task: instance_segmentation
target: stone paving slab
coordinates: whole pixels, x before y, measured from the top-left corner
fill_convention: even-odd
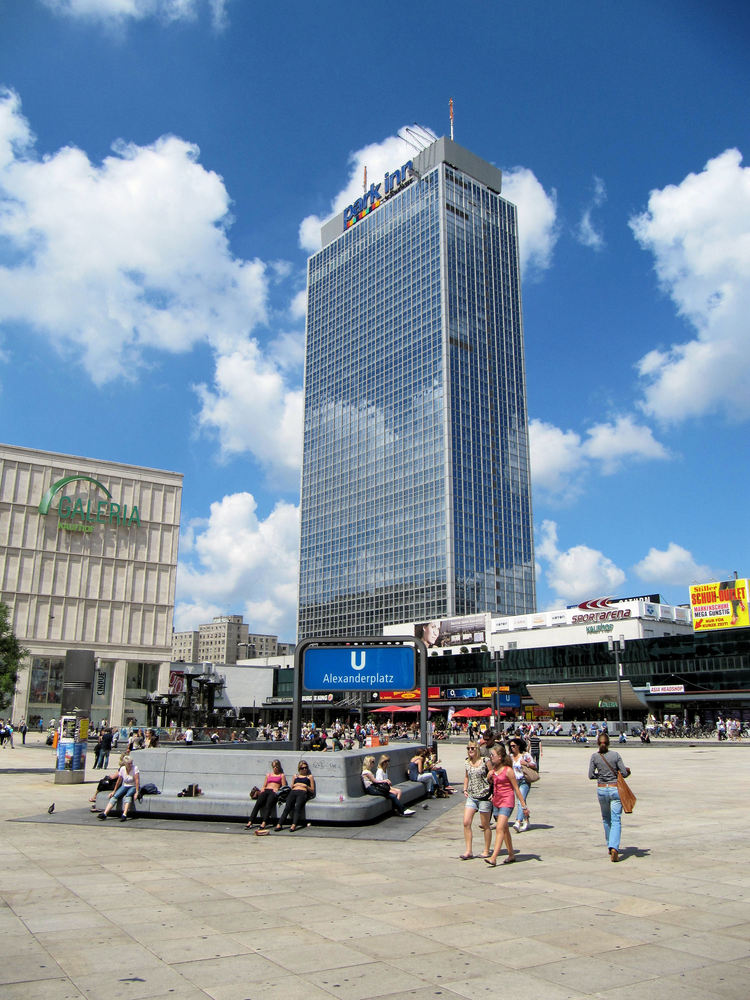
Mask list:
[[[531,829],[513,838],[520,863],[491,870],[478,859],[462,863],[461,798],[435,801],[405,835],[379,835],[381,826],[404,830],[407,820],[391,820],[361,831],[316,829],[256,839],[237,825],[145,820],[99,823],[86,802],[99,772],[90,772],[85,785],[61,786],[41,765],[47,748],[31,746],[3,754],[0,784],[0,930],[5,952],[0,967],[0,1000],[167,1000],[324,1000],[339,996],[348,1000],[449,1000],[513,995],[550,1000],[705,1000],[746,1000],[750,993],[750,854],[745,833],[750,819],[750,758],[722,744],[679,745],[676,740],[622,749],[638,799],[635,813],[624,818],[624,861],[613,866],[606,855],[594,788],[585,778],[591,749],[551,743],[544,748],[542,779],[530,791]],[[460,784],[464,746],[444,743],[440,751],[452,779]],[[712,791],[724,778],[732,795]]]
[[[459,792],[449,798],[417,802],[413,805],[414,815],[410,817],[387,816],[375,822],[360,826],[324,824],[313,823],[310,827],[291,834],[287,827],[277,835],[273,830],[270,835],[292,837],[297,836],[360,840],[406,841],[450,809],[463,804],[463,797]],[[176,818],[158,818],[143,814],[128,820],[124,825],[136,824],[143,829],[229,834],[254,835],[245,830],[245,823],[217,820],[195,820]],[[44,823],[58,825],[97,826],[100,822],[97,818],[99,813],[92,811],[90,806],[71,809],[55,809],[52,815],[45,811],[35,815],[13,818],[12,822]],[[113,825],[120,822],[119,817],[111,816],[106,822]]]

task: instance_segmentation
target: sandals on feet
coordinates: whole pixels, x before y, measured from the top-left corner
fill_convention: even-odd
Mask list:
[[[459,856],[460,860],[469,860],[474,858],[474,855],[470,853],[466,853]]]
[[[491,857],[485,857],[484,859],[486,864],[491,867],[496,867],[497,863],[495,859],[494,861]]]
[[[507,857],[503,860],[502,864],[508,864],[515,863],[516,859],[514,855],[513,857]]]

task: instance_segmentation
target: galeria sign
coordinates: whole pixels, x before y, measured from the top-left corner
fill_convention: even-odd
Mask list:
[[[137,504],[128,509],[128,505],[115,502],[109,490],[100,482],[94,478],[82,475],[66,476],[52,484],[44,495],[39,506],[39,514],[47,515],[51,508],[58,511],[58,529],[87,533],[93,532],[93,523],[103,523],[111,525],[131,527],[133,523],[140,527],[140,518]],[[84,499],[80,497],[74,499],[63,492],[71,482],[88,482],[105,495],[106,499]],[[56,508],[52,507],[52,502],[58,494],[61,494]]]

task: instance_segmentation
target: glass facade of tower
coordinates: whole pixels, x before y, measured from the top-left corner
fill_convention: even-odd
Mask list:
[[[378,634],[384,624],[489,611],[516,615],[534,610],[534,580],[523,347],[515,207],[459,169],[442,162],[417,177],[318,252],[309,262],[301,528],[299,636]]]

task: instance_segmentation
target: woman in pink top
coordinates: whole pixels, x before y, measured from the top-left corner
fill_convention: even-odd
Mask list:
[[[257,798],[249,821],[245,827],[250,830],[257,821],[260,815],[261,823],[257,832],[266,831],[267,824],[276,822],[276,805],[281,789],[287,786],[287,780],[280,761],[276,759],[272,761],[272,771],[266,775],[263,786]]]
[[[511,760],[501,744],[491,747],[490,756],[492,770],[490,776],[491,781],[493,812],[496,817],[496,835],[494,849],[491,856],[484,859],[488,865],[495,867],[503,841],[506,843],[508,854],[502,863],[507,864],[515,861],[515,857],[508,822],[514,808],[516,797],[521,802],[524,817],[528,819],[529,811],[515,775]]]

